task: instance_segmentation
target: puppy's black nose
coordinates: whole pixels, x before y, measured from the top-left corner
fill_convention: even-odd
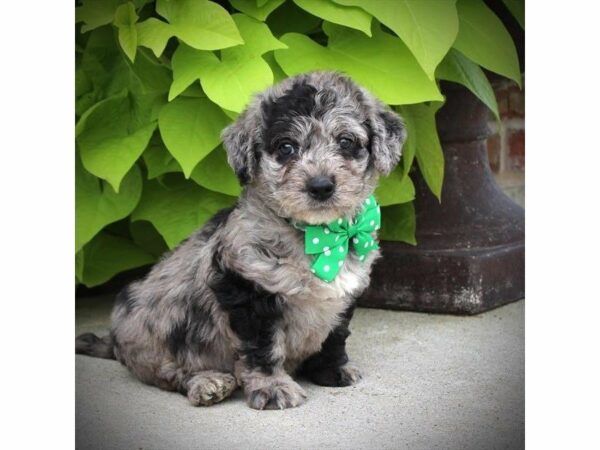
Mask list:
[[[335,188],[335,184],[330,177],[322,176],[318,176],[310,179],[307,183],[307,190],[310,196],[317,200],[324,201],[331,197],[334,192]]]

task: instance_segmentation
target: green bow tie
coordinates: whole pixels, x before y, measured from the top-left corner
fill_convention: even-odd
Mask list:
[[[326,225],[305,225],[301,228],[305,231],[305,253],[309,255],[316,255],[310,269],[318,277],[327,282],[331,282],[339,272],[349,251],[350,241],[359,258],[362,262],[368,253],[379,248],[376,239],[372,238],[372,233],[380,228],[381,222],[380,208],[374,197],[370,196],[364,203],[363,210],[352,220],[340,218]]]

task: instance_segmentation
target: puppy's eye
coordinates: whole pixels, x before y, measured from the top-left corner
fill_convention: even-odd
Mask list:
[[[341,137],[338,142],[340,146],[340,148],[346,150],[351,148],[353,144],[353,140],[347,137]]]
[[[290,156],[294,153],[295,153],[296,149],[293,144],[289,143],[290,142],[286,142],[281,144],[278,146],[278,151],[282,156],[286,156],[286,157]]]

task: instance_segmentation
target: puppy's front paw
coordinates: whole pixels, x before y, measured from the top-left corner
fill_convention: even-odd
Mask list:
[[[359,382],[362,376],[358,368],[352,364],[348,363],[339,367],[327,368],[309,373],[310,380],[317,384],[322,386],[339,387],[351,386]]]
[[[207,372],[207,374],[197,375],[190,380],[187,396],[191,404],[195,406],[208,406],[221,401],[232,394],[237,387],[237,383],[235,378],[231,373]]]
[[[251,408],[260,410],[267,409],[283,409],[295,407],[301,405],[306,400],[306,394],[302,387],[290,378],[289,380],[274,380],[252,390],[247,390],[247,400],[248,404]]]

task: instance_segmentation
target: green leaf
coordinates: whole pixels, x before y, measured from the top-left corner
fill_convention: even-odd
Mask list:
[[[98,93],[94,91],[92,82],[81,66],[76,68],[75,77],[76,101],[75,106],[76,116],[80,117],[83,113],[97,102]]]
[[[167,150],[162,143],[151,143],[145,151],[142,156],[146,165],[148,174],[147,178],[152,179],[157,177],[166,173],[181,172],[182,170],[179,164]]]
[[[193,83],[189,86],[180,94],[178,94],[185,97],[200,98],[207,98],[206,94],[203,91],[199,82],[194,82],[196,83]]]
[[[349,27],[361,31],[371,37],[371,24],[372,16],[360,8],[349,6],[345,6],[337,4],[330,0],[293,0],[298,6],[312,14],[330,22]]]
[[[124,70],[125,66],[121,53],[118,48],[113,29],[108,27],[103,27],[90,32],[81,60],[81,70],[92,85],[94,91],[100,91],[105,96],[111,95],[122,91],[126,86],[119,84],[124,79],[121,77],[114,77],[115,73]]]
[[[157,58],[161,56],[169,40],[173,35],[170,25],[155,18],[149,18],[143,22],[137,23],[136,28],[138,40],[138,45],[150,48]]]
[[[285,0],[265,0],[259,4],[254,0],[229,0],[233,7],[251,17],[264,22],[271,13],[285,2]]]
[[[156,259],[154,256],[141,249],[128,239],[111,235],[107,233],[100,233],[90,242],[84,247],[85,255],[85,259],[81,281],[85,286],[90,287],[97,286],[109,280],[115,275],[123,271],[143,266],[154,263]]]
[[[404,203],[411,201],[415,198],[415,188],[413,183],[409,176],[403,174],[402,167],[398,166],[387,176],[380,178],[378,187],[375,192],[375,195],[380,205],[385,206]]]
[[[226,110],[237,112],[241,112],[249,101],[252,95],[263,90],[273,83],[273,75],[267,62],[261,58],[262,54],[272,50],[286,47],[275,38],[265,24],[243,15],[236,14],[233,17],[246,43],[245,45],[222,50],[220,61],[213,53],[196,50],[181,44],[174,54],[173,61],[174,81],[169,94],[171,100],[197,79],[200,79],[204,91],[209,98]]]
[[[401,158],[402,172],[403,176],[407,176],[412,166],[416,151],[416,145],[417,141],[416,136],[416,126],[415,121],[410,111],[410,107],[406,106],[397,106],[397,111],[401,116],[405,126],[407,135],[406,140],[402,149],[402,160]]]
[[[434,78],[435,69],[452,45],[456,38],[458,30],[458,21],[455,0],[334,0],[337,3],[344,5],[358,6],[374,16],[398,35],[410,50],[430,79]]]
[[[209,100],[202,98],[177,98],[162,109],[159,118],[159,126],[162,138],[168,150],[180,164],[187,179],[196,165],[220,143],[220,134],[223,129],[230,121],[220,108]]]
[[[237,197],[241,191],[238,178],[235,175],[228,163],[226,153],[221,145],[214,150],[197,165],[191,175],[191,179],[200,185],[210,190]]]
[[[76,22],[83,22],[84,24],[81,29],[82,33],[85,33],[98,27],[112,23],[115,15],[115,12],[120,4],[120,0],[82,0],[82,6],[76,8]]]
[[[237,112],[241,112],[249,101],[252,95],[265,89],[273,83],[273,75],[269,66],[260,56],[248,58],[225,58],[220,62],[213,54],[205,52],[201,56],[199,51],[180,45],[173,60],[174,73],[175,79],[169,94],[170,99],[175,97],[197,79],[200,79],[203,90],[210,99],[226,110]]]
[[[75,87],[76,97],[79,97],[89,92],[93,89],[93,85],[90,79],[85,72],[81,67],[77,67],[75,73]]]
[[[237,120],[238,116],[239,118],[240,113],[232,111],[226,110],[227,109],[222,109],[223,112],[233,121]]]
[[[206,0],[180,0],[176,1],[162,0],[156,0],[156,11],[169,22],[169,36],[175,36],[194,48],[204,50],[215,50],[230,47],[244,43],[231,17],[225,9],[216,3]],[[157,35],[153,40],[151,48],[158,50],[166,46],[167,33],[165,28],[154,21],[150,24],[155,29],[160,28],[160,39]]]
[[[369,38],[360,32],[325,22],[324,30],[329,36],[329,47],[322,47],[306,36],[294,33],[284,35],[281,39],[290,49],[275,51],[275,59],[289,76],[317,69],[336,70],[347,73],[386,103],[394,105],[417,103],[430,100],[441,100],[442,97],[435,82],[428,78],[410,52],[400,39],[382,31],[378,26],[373,26],[373,37]]]
[[[385,207],[382,208],[382,226],[379,235],[380,239],[385,240],[398,241],[402,241],[412,245],[416,245],[415,230],[416,232],[416,220],[414,206],[413,202],[409,202],[398,205]]]
[[[499,114],[495,94],[485,74],[481,68],[457,50],[451,49],[449,53],[438,67],[436,71],[436,77],[440,79],[459,83],[466,87],[482,101],[493,113],[498,120]]]
[[[152,223],[165,240],[169,248],[173,248],[199,228],[219,210],[235,204],[236,198],[210,191],[202,188],[196,184],[188,182],[179,176],[162,184],[154,180],[147,182],[144,188],[144,194],[138,206],[131,216],[131,221],[146,220]]]
[[[129,233],[134,243],[143,250],[158,258],[159,257],[169,250],[169,249],[164,240],[153,225],[149,221],[139,220],[141,221],[129,222]]]
[[[118,30],[118,36],[119,42],[123,50],[130,60],[134,62],[137,48],[137,35],[136,24],[138,17],[136,13],[134,4],[131,1],[118,7],[115,14],[114,23]]]
[[[260,56],[251,59],[241,60],[229,60],[207,70],[206,75],[201,80],[202,87],[210,99],[225,109],[239,113],[245,108],[253,95],[262,91],[273,84],[273,75],[268,64]]]
[[[131,103],[135,117],[141,122],[149,123],[157,118],[158,109],[166,102],[166,94],[171,83],[170,71],[163,65],[159,63],[144,49],[139,49],[133,65],[119,48],[114,31],[106,26],[90,33],[89,39],[82,57],[81,68],[92,84],[96,102],[112,95],[122,93],[126,88],[132,95]]]
[[[140,199],[142,190],[142,178],[139,168],[135,165],[126,176],[121,184],[120,192],[116,193],[108,184],[98,179],[86,171],[83,167],[77,155],[75,173],[76,187],[75,191],[76,197],[76,246],[75,251],[77,252],[103,228],[107,225],[129,215],[137,205]]]
[[[459,30],[454,47],[474,62],[489,70],[509,78],[520,84],[521,80],[518,57],[514,43],[510,35],[498,17],[480,0],[458,0],[457,7],[459,18]]]
[[[202,77],[207,71],[207,67],[214,67],[219,66],[220,62],[216,55],[212,52],[196,50],[182,43],[180,43],[172,58],[173,82],[170,88],[169,93],[168,100],[171,101],[187,89],[191,85]]]
[[[276,61],[273,50],[272,52],[268,52],[263,55],[263,58],[269,65],[273,74],[273,84],[278,83],[288,77]]]
[[[118,193],[121,181],[145,149],[156,127],[156,122],[144,123],[139,121],[135,114],[132,97],[124,91],[120,94],[112,96],[98,103],[84,113],[78,123],[76,129],[77,140],[81,153],[82,162],[86,169],[93,174],[108,181]]]
[[[262,7],[270,1],[273,1],[271,0],[255,0],[256,4],[258,7]]]
[[[504,3],[514,17],[524,30],[525,27],[525,9],[524,0],[503,0]]]
[[[307,33],[318,30],[322,22],[320,18],[306,12],[291,1],[286,1],[283,5],[275,10],[267,19],[267,24],[275,36],[280,36],[285,33],[293,32],[302,33]]]
[[[414,119],[416,139],[416,158],[421,173],[425,181],[432,192],[438,199],[441,203],[441,197],[444,174],[444,156],[437,132],[436,126],[435,115],[438,109],[443,105],[440,101],[429,105],[423,104],[409,106]]]
[[[221,52],[222,60],[233,59],[239,59],[260,56],[267,52],[272,50],[286,48],[282,42],[275,38],[268,26],[261,22],[241,14],[234,14],[232,17],[246,43],[242,46],[226,49]]]
[[[81,282],[83,278],[84,260],[84,253],[83,248],[76,253],[75,258],[75,271],[76,281]]]

